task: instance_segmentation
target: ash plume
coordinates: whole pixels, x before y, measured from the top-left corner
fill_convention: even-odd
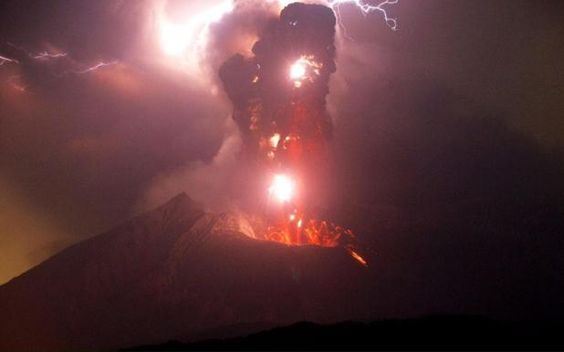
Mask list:
[[[331,137],[331,120],[327,111],[325,98],[329,91],[328,85],[331,74],[336,71],[335,58],[335,33],[336,17],[330,8],[320,5],[293,3],[282,10],[279,17],[266,25],[252,49],[252,57],[237,54],[228,59],[221,67],[219,73],[226,92],[234,107],[233,117],[243,137],[245,155],[273,161],[277,166],[287,157],[289,146],[284,143],[294,138],[300,138],[304,151],[312,151],[321,147]],[[304,77],[294,80],[288,76],[288,69],[299,60],[303,60]],[[277,148],[268,142],[274,135],[282,148]]]
[[[242,135],[243,158],[261,174],[272,176],[266,201],[266,225],[261,232],[266,239],[291,245],[311,244],[328,247],[340,246],[347,249],[353,258],[363,265],[368,264],[356,251],[353,231],[318,218],[324,184],[328,173],[329,160],[326,146],[332,135],[332,126],[326,103],[331,75],[336,71],[335,54],[336,17],[332,9],[322,5],[294,3],[284,8],[277,18],[264,27],[253,47],[250,58],[240,54],[234,55],[221,66],[219,73],[227,95],[233,104],[233,117]]]

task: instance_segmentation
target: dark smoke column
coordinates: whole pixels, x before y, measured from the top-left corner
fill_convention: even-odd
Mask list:
[[[282,10],[279,18],[269,24],[253,47],[254,57],[246,58],[241,55],[235,55],[223,64],[219,72],[227,93],[234,105],[233,117],[243,135],[246,153],[251,157],[267,162],[276,168],[302,168],[310,162],[321,157],[321,152],[326,141],[331,135],[331,121],[326,109],[325,99],[328,92],[328,84],[330,76],[335,70],[335,49],[334,42],[336,21],[333,11],[325,6],[294,3]]]
[[[333,10],[325,6],[297,3],[293,3],[282,10],[279,18],[272,20],[261,34],[252,51],[255,56],[245,57],[239,54],[232,57],[222,65],[219,72],[226,91],[234,106],[233,117],[243,136],[245,157],[258,164],[263,171],[272,174],[273,182],[270,191],[279,202],[269,219],[269,226],[265,236],[269,239],[290,244],[314,244],[326,246],[338,246],[344,239],[352,237],[352,232],[326,222],[312,219],[311,208],[315,203],[316,188],[331,175],[327,174],[327,154],[326,145],[331,136],[332,128],[331,120],[326,108],[326,97],[329,91],[329,78],[336,71],[335,58],[335,32],[336,20]]]

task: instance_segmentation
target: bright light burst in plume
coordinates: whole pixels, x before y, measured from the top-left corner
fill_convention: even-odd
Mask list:
[[[290,78],[294,80],[300,80],[304,77],[306,73],[306,69],[304,61],[301,59],[297,61],[291,66],[290,73]]]
[[[272,148],[277,148],[281,137],[279,133],[275,133],[270,139],[269,141]]]
[[[313,56],[309,55],[310,56],[303,56],[294,62],[290,67],[289,77],[293,82],[295,87],[297,88],[301,87],[304,81],[313,81],[314,77],[319,76],[321,67],[324,66],[320,63],[315,61]]]
[[[283,202],[288,202],[293,198],[295,191],[295,182],[288,175],[279,174],[274,176],[274,178],[269,190],[270,195],[276,198],[280,202],[285,203]]]

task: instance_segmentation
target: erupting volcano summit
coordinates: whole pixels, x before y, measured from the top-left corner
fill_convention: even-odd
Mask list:
[[[222,329],[243,333],[302,320],[335,321],[362,313],[368,294],[364,287],[367,281],[366,270],[339,249],[314,246],[287,246],[268,241],[256,240],[244,217],[229,213],[217,215],[205,212],[185,194],[180,194],[159,208],[137,217],[110,231],[67,249],[19,277],[0,287],[0,350],[64,350],[118,348],[141,344],[162,342],[173,338],[183,340],[222,335]]]
[[[220,76],[234,108],[233,117],[239,128],[244,140],[244,156],[258,164],[262,172],[271,175],[272,183],[268,190],[268,225],[264,238],[292,245],[311,244],[330,247],[339,246],[346,248],[361,264],[366,265],[365,261],[357,252],[353,244],[354,237],[351,231],[326,221],[316,220],[312,210],[316,204],[316,188],[330,176],[327,165],[328,152],[326,146],[331,137],[332,125],[326,106],[330,75],[336,71],[334,43],[336,20],[333,10],[323,5],[292,3],[282,10],[279,18],[268,25],[252,48],[254,56],[248,57],[238,54],[225,61],[220,70]]]

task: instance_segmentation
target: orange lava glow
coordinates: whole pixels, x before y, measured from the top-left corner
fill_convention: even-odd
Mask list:
[[[354,250],[349,248],[349,252],[354,259],[358,261],[358,262],[364,266],[368,266],[368,265],[367,261]]]
[[[363,266],[367,266],[367,262],[356,250],[353,244],[355,237],[352,231],[329,222],[310,219],[304,223],[303,218],[295,213],[289,215],[288,220],[276,224],[272,224],[268,226],[264,239],[294,246],[313,245],[324,247],[344,247],[350,255]]]

